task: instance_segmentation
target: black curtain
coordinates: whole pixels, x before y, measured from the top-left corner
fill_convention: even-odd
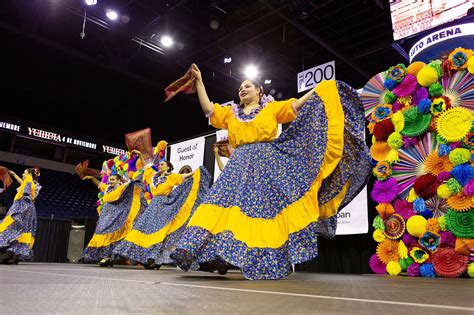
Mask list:
[[[34,262],[50,262],[63,263],[67,262],[67,256],[69,237],[71,226],[71,220],[66,220],[56,219],[52,220],[48,218],[38,218],[38,223],[34,246],[33,245],[34,257]]]

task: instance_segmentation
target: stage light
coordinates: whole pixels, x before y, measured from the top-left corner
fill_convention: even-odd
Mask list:
[[[162,36],[161,41],[162,45],[166,47],[171,47],[173,44],[173,39],[170,37],[166,35],[164,36]]]
[[[118,18],[118,14],[117,12],[112,10],[108,10],[106,14],[107,17],[111,20],[116,20]]]
[[[232,62],[232,58],[230,57],[224,57],[224,63],[231,63]]]
[[[258,70],[256,66],[252,65],[249,65],[245,68],[244,73],[247,79],[252,79],[256,78],[258,74]]]
[[[85,3],[89,6],[95,5],[97,4],[97,0],[85,0]]]
[[[268,79],[267,78],[264,82],[264,84],[268,85],[272,83],[272,80]]]

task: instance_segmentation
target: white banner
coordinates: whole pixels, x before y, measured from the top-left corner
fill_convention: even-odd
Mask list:
[[[368,232],[369,227],[368,222],[368,209],[367,188],[364,188],[352,201],[337,214],[337,224],[336,235],[363,234],[369,233]]]
[[[228,131],[226,130],[217,130],[216,133],[216,142],[219,141],[226,140],[228,136]],[[215,182],[221,173],[221,172],[217,164],[217,162],[215,159],[214,174],[214,182]],[[224,166],[224,168],[227,163],[229,158],[221,157],[220,158]],[[282,129],[282,125],[278,123],[278,127],[277,136],[281,135]]]
[[[424,37],[413,45],[409,53],[410,63],[414,58],[415,56],[425,49],[431,46],[450,39],[462,36],[470,35],[474,35],[474,23],[467,23],[465,24],[457,25],[442,29],[436,31]]]
[[[328,80],[335,80],[335,61],[331,61],[324,64],[308,69],[297,74],[297,87],[298,93],[311,89],[317,86],[321,81]]]
[[[189,167],[193,171],[203,165],[205,141],[205,137],[200,137],[194,139],[178,143],[170,146],[170,161],[174,167],[174,172],[178,173],[183,167]]]

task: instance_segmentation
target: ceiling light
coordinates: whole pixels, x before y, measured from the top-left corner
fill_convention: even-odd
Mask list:
[[[162,45],[166,47],[171,47],[173,44],[173,39],[170,37],[166,35],[162,37],[161,40]]]
[[[264,82],[264,84],[268,85],[272,83],[272,80],[268,79],[267,78]]]
[[[245,68],[244,73],[247,79],[252,79],[256,78],[258,74],[258,70],[256,66],[252,65],[249,65]]]
[[[232,58],[230,57],[224,57],[224,63],[231,63],[232,62]]]
[[[97,4],[97,0],[85,0],[85,3],[89,6],[95,5]]]
[[[118,13],[116,11],[110,10],[108,12],[107,10],[106,16],[111,20],[116,20],[118,17]]]

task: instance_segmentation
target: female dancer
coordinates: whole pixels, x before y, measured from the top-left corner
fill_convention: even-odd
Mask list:
[[[169,256],[181,234],[190,217],[208,190],[210,178],[209,173],[202,167],[191,173],[181,174],[172,174],[173,165],[168,160],[162,160],[156,170],[152,167],[146,167],[142,180],[150,186],[153,198],[147,208],[134,225],[133,229],[114,251],[114,253],[139,262],[149,269],[160,268],[161,264],[173,263]]]
[[[29,168],[24,171],[21,179],[14,171],[8,171],[9,174],[14,177],[20,185],[18,189],[13,203],[6,216],[0,224],[0,253],[2,253],[1,262],[9,264],[15,263],[16,264],[20,261],[27,261],[33,259],[33,253],[32,249],[37,226],[37,220],[34,202],[42,186],[37,181],[40,175],[39,168]]]
[[[85,262],[99,262],[100,267],[113,266],[112,254],[115,247],[131,230],[135,218],[140,214],[147,205],[141,185],[136,181],[132,181],[122,182],[122,177],[118,174],[113,174],[108,177],[108,185],[100,182],[95,178],[90,176],[86,176],[82,179],[89,179],[104,192],[102,209],[100,211],[98,220],[95,232],[87,247],[83,250],[83,258]]]
[[[335,214],[352,199],[365,185],[369,177],[371,162],[369,151],[364,142],[364,120],[363,107],[356,91],[343,82],[324,81],[300,98],[274,102],[263,98],[263,88],[256,81],[244,80],[239,89],[240,105],[222,107],[209,101],[199,69],[193,63],[192,68],[201,107],[213,126],[220,129],[228,129],[229,144],[235,149],[231,159],[203,202],[196,210],[171,257],[185,270],[189,269],[192,263],[200,263],[200,270],[220,270],[229,264],[239,267],[247,279],[279,279],[291,273],[291,265],[312,259],[317,256],[317,233],[332,237],[335,232]],[[287,123],[293,121],[291,125],[276,139],[278,123]]]

